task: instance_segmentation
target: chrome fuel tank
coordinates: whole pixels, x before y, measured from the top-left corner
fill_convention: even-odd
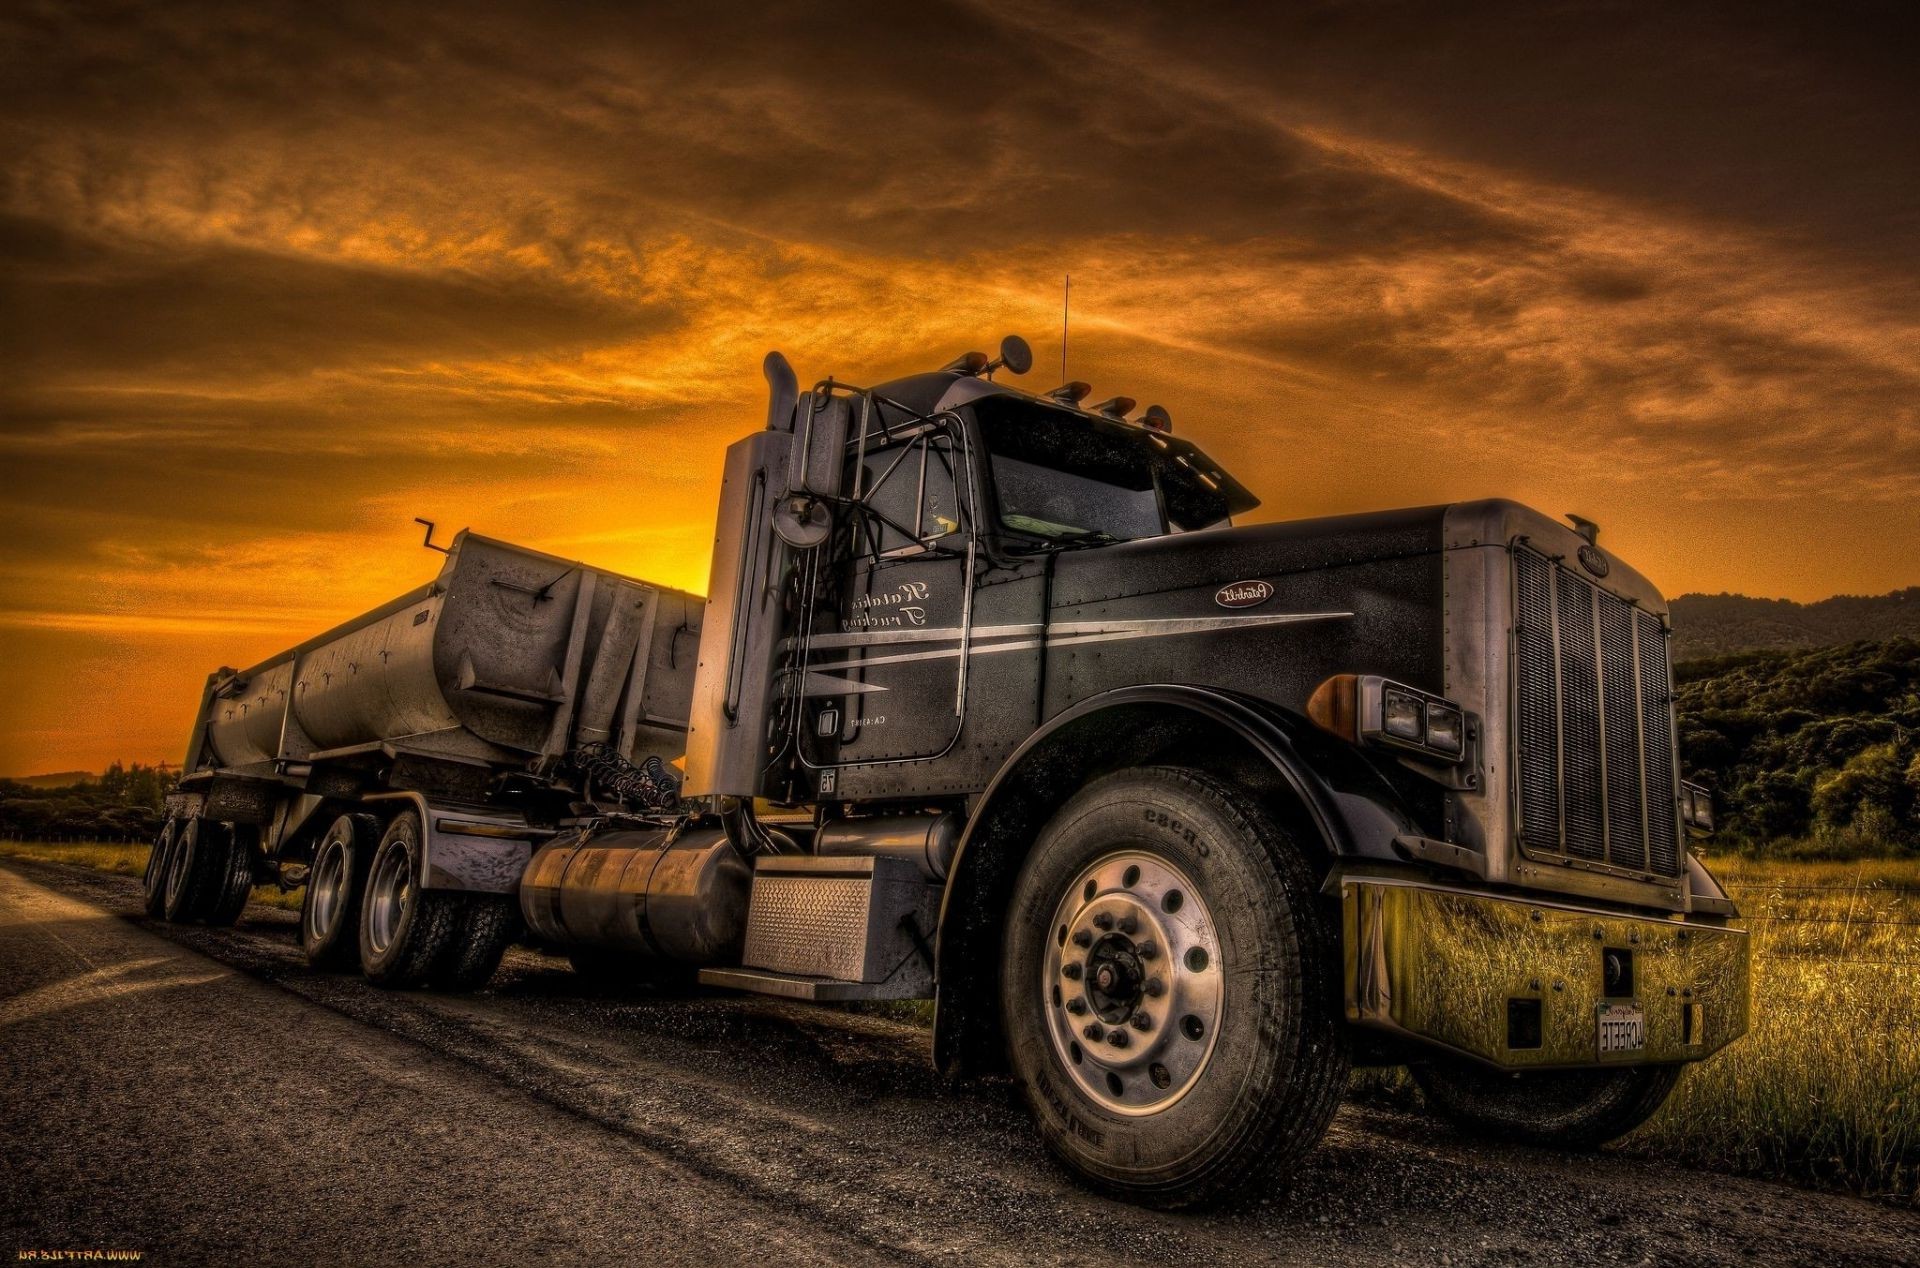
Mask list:
[[[710,829],[679,833],[665,828],[592,832],[555,838],[531,858],[520,886],[521,909],[531,930],[550,943],[624,951],[675,963],[702,965],[737,962],[745,934],[751,872],[720,830]]]

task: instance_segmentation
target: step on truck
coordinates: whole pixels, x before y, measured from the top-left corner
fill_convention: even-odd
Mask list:
[[[1354,1064],[1408,1064],[1430,1110],[1471,1131],[1584,1148],[1624,1134],[1659,1108],[1684,1071],[1748,1029],[1748,941],[1733,905],[1688,846],[1712,827],[1708,793],[1680,779],[1665,600],[1585,522],[1497,500],[1236,527],[1257,498],[1174,427],[1167,412],[1070,383],[1038,395],[1010,386],[1032,355],[1013,337],[1000,350],[870,388],[827,379],[804,391],[780,354],[767,357],[767,424],[727,450],[708,593],[702,598],[463,532],[428,585],[252,668],[212,674],[146,879],[149,911],[172,921],[233,922],[256,881],[305,885],[300,939],[314,965],[357,970],[383,988],[465,989],[484,984],[516,937],[564,953],[583,974],[816,1001],[934,1000],[933,1058],[944,1071],[1011,1074],[1053,1154],[1092,1185],[1143,1203],[1190,1206],[1270,1184],[1324,1133]]]

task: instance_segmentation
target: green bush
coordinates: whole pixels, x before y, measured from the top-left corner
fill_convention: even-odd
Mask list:
[[[1675,672],[1683,770],[1715,790],[1724,839],[1743,852],[1786,857],[1836,858],[1920,852],[1920,641],[1903,639],[1800,651],[1752,652],[1682,664]]]

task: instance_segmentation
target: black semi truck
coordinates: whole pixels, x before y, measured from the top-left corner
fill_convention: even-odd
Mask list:
[[[769,354],[767,424],[727,450],[709,590],[704,599],[463,532],[429,585],[250,669],[212,674],[146,883],[150,911],[176,921],[232,922],[256,881],[305,884],[301,937],[310,958],[397,989],[479,987],[516,937],[564,951],[583,972],[819,1001],[935,1000],[934,1058],[945,1071],[1011,1072],[1053,1152],[1089,1182],[1139,1202],[1189,1206],[1268,1183],[1323,1135],[1354,1063],[1410,1065],[1431,1109],[1470,1129],[1581,1148],[1619,1136],[1656,1111],[1686,1069],[1748,1029],[1748,944],[1734,907],[1687,845],[1712,827],[1708,796],[1679,777],[1664,598],[1577,516],[1569,525],[1505,500],[1235,527],[1257,498],[1173,427],[1167,411],[1118,397],[1090,406],[1082,382],[1031,395],[1004,381],[1031,368],[1027,345],[1010,337],[1000,351],[866,389],[828,378],[804,392],[784,357]]]

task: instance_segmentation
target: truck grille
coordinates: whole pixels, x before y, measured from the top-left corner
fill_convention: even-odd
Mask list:
[[[1516,546],[1516,651],[1520,836],[1528,851],[1670,877],[1681,866],[1670,674],[1665,633],[1658,618],[1605,591],[1535,551]]]

